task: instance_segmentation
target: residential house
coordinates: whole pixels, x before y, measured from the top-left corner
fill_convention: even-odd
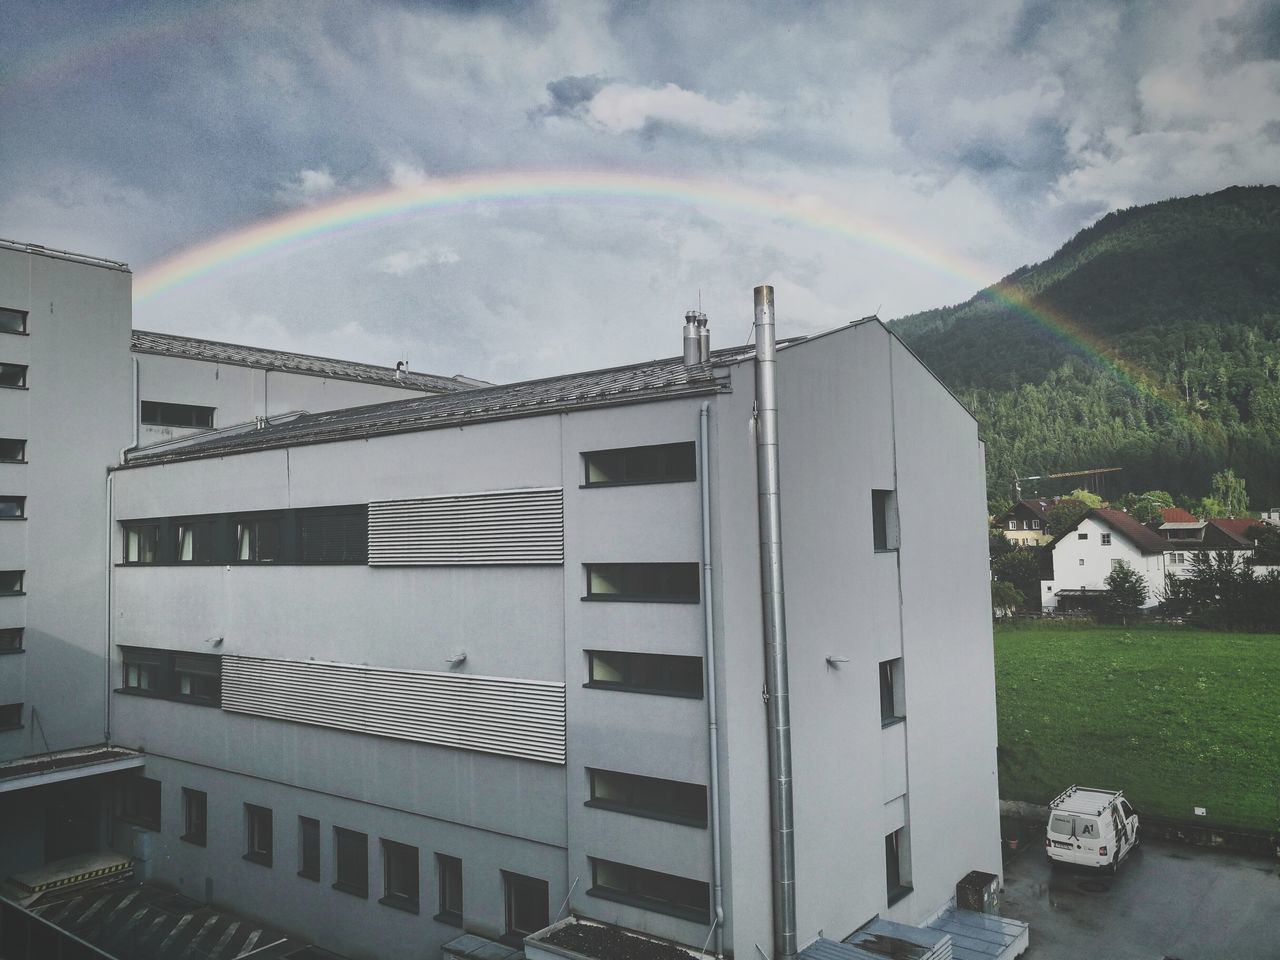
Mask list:
[[[1053,502],[1045,499],[1023,499],[1014,504],[1011,509],[993,519],[993,527],[1000,530],[1007,539],[1021,546],[1041,546],[1051,539],[1047,531],[1047,516]]]

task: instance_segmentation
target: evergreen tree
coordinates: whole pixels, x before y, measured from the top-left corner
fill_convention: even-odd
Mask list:
[[[1149,597],[1149,590],[1145,578],[1125,561],[1118,561],[1104,582],[1110,592],[1107,607],[1108,614],[1123,624],[1138,618],[1140,609]]]

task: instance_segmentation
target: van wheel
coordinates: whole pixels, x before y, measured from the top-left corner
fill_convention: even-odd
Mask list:
[[[1114,855],[1106,868],[1107,873],[1112,876],[1116,875],[1118,868],[1118,855]]]

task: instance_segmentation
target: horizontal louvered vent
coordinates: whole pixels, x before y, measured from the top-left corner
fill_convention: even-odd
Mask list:
[[[369,505],[369,565],[386,565],[563,564],[563,492],[560,487],[405,500],[374,502]]]
[[[561,764],[565,762],[566,715],[564,683],[380,668],[350,664],[265,659],[223,655],[222,708],[227,711],[298,722],[347,731]]]

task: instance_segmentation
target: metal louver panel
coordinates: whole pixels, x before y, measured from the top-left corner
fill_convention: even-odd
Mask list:
[[[565,684],[559,682],[379,668],[353,664],[266,659],[226,655],[222,657],[222,708],[226,711],[297,722],[341,730],[560,764],[565,764],[566,738]]]
[[[563,489],[556,487],[378,502],[369,504],[369,565],[438,565],[563,564]]]

